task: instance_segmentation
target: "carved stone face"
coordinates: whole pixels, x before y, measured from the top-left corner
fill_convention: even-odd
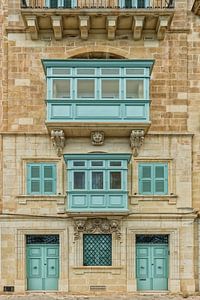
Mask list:
[[[97,132],[92,132],[91,135],[91,139],[92,143],[98,145],[103,144],[104,140],[104,132],[103,132],[95,131]]]

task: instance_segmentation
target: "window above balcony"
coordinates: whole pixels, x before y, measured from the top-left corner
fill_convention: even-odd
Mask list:
[[[66,131],[67,136],[80,134],[86,136],[90,134],[86,132],[89,128],[95,130],[99,127],[108,135],[118,135],[121,129],[121,135],[129,135],[133,127],[146,130],[150,124],[149,110],[150,104],[149,88],[150,82],[150,76],[154,61],[150,60],[141,61],[137,60],[114,59],[110,60],[94,60],[75,59],[73,60],[43,60],[47,81],[47,118],[46,123],[48,128],[52,129],[58,126]],[[74,129],[70,131],[70,126]]]
[[[151,32],[151,35],[160,40],[164,38],[165,33],[170,27],[174,11],[174,0],[170,0],[166,1],[162,0],[21,0],[21,11],[24,18],[25,25],[31,34],[32,39],[38,39],[44,34],[48,34],[50,38],[54,34],[55,39],[59,40],[65,37],[79,36],[84,40],[95,37],[97,35],[110,40],[124,36],[128,39],[140,40],[147,33]]]

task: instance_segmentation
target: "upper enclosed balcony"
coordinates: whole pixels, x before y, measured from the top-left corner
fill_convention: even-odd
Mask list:
[[[137,60],[115,59],[110,60],[98,59],[100,60],[93,59],[89,60],[82,59],[52,60],[44,59],[43,63],[47,81],[47,96],[46,100],[47,108],[47,118],[46,123],[49,131],[55,128],[59,128],[64,130],[67,136],[89,136],[91,130],[103,130],[107,136],[129,136],[130,132],[133,128],[138,128],[147,131],[150,125],[150,118],[149,114],[150,106],[150,98],[149,93],[150,77],[154,61],[152,60]]]
[[[27,30],[31,33],[31,37],[36,40],[46,33],[54,35],[56,40],[60,40],[64,37],[75,37],[79,36],[84,40],[95,37],[107,38],[110,40],[117,38],[124,38],[138,40],[150,35],[159,40],[164,39],[165,33],[170,27],[174,12],[174,0],[21,0],[21,10]]]

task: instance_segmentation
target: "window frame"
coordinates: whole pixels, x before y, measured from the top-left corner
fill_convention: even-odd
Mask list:
[[[169,187],[169,166],[168,162],[139,162],[138,165],[138,190],[140,195],[168,195]],[[155,171],[157,166],[163,166],[164,170],[164,175],[163,179],[164,183],[164,188],[163,192],[157,192],[156,189],[156,182],[157,180],[155,176]],[[150,180],[151,188],[151,192],[143,192],[142,183],[146,180],[141,177],[143,176],[142,175],[143,167],[150,167],[151,169],[151,178],[150,176],[148,180]]]
[[[27,195],[51,195],[56,195],[57,191],[57,167],[56,163],[46,162],[35,162],[37,163],[31,162],[27,162],[26,167],[26,191]],[[32,192],[31,185],[32,179],[31,172],[31,168],[34,167],[39,167],[39,191],[37,192]],[[44,172],[44,168],[51,166],[52,168],[52,179],[45,179]],[[51,180],[52,182],[52,192],[45,192],[45,181],[48,181],[46,180]]]

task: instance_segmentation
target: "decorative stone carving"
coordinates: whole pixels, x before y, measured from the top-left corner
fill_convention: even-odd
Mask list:
[[[112,220],[104,218],[92,218],[90,219],[81,219],[75,220],[74,229],[74,237],[75,239],[79,239],[80,237],[80,233],[91,233],[110,234],[115,233],[116,240],[121,238],[121,234],[119,222],[118,220],[112,219]]]
[[[58,130],[52,130],[51,133],[51,139],[54,147],[57,151],[57,155],[60,157],[62,154],[63,149],[65,145],[65,135],[63,130],[62,130],[56,129]]]
[[[104,143],[104,132],[102,131],[94,131],[92,132],[91,133],[91,141],[93,145],[98,146],[103,145]]]
[[[139,149],[142,145],[144,141],[144,130],[132,130],[130,137],[131,147],[133,150],[133,156],[138,156],[138,153]]]

